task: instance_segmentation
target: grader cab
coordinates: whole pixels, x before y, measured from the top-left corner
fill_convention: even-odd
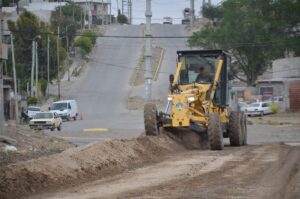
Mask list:
[[[213,150],[222,150],[224,146],[223,141],[223,137],[229,137],[231,146],[241,146],[247,144],[247,132],[246,115],[242,112],[233,111],[228,105],[228,72],[231,61],[231,57],[225,52],[221,50],[194,50],[190,51],[178,51],[178,64],[175,75],[169,75],[170,82],[167,106],[164,111],[158,112],[155,104],[151,103],[147,103],[144,108],[144,119],[146,135],[151,136],[159,135],[160,128],[166,128],[170,129],[175,128],[188,128],[195,126],[207,133],[210,147]]]

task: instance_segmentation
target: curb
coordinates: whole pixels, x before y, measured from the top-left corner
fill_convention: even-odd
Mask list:
[[[163,58],[164,58],[165,50],[163,47],[162,49],[159,62],[154,75],[153,80],[156,81],[158,77],[158,71],[159,71],[162,64]]]

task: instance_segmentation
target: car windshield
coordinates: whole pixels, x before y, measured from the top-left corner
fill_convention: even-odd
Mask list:
[[[33,117],[36,119],[49,119],[53,118],[53,113],[38,113]]]
[[[54,103],[52,106],[51,110],[63,110],[67,109],[67,103]]]
[[[181,61],[183,64],[180,73],[179,80],[179,84],[183,85],[195,83],[211,83],[213,80],[215,69],[216,58],[212,57],[204,57],[197,55],[186,55],[188,56],[181,57]]]
[[[261,105],[257,103],[252,104],[248,105],[248,107],[259,107]]]
[[[28,107],[28,111],[40,111],[40,108],[36,107]]]

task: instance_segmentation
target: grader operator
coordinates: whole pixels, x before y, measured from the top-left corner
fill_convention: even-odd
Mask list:
[[[175,75],[170,75],[170,87],[168,97],[168,102],[165,110],[158,113],[155,103],[147,103],[144,108],[144,119],[146,135],[151,136],[159,135],[159,130],[161,127],[170,129],[175,128],[188,128],[195,125],[207,133],[209,143],[211,150],[222,150],[224,146],[223,137],[229,137],[231,146],[241,146],[247,144],[247,132],[246,115],[242,112],[235,111],[228,106],[228,72],[232,58],[225,52],[221,50],[193,50],[191,51],[178,51],[178,65]]]

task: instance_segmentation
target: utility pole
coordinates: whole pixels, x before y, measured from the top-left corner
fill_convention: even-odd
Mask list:
[[[30,89],[31,88],[30,96],[33,96],[33,90],[34,74],[35,58],[35,41],[33,38],[32,45],[32,60],[31,75],[31,83],[30,87],[31,85]]]
[[[105,25],[105,20],[104,7],[104,1],[102,0],[101,3],[101,12],[102,24],[100,25]]]
[[[58,99],[60,99],[60,84],[59,69],[59,40],[60,32],[60,28],[58,25],[58,29],[57,42],[57,75],[58,89]]]
[[[112,24],[112,15],[111,11],[112,9],[111,4],[112,6],[111,1],[112,0],[109,0],[110,5],[109,3],[110,7],[110,20],[109,18],[110,24]]]
[[[146,95],[145,99],[149,102],[152,98],[152,43],[151,36],[152,38],[151,31],[151,19],[152,15],[151,8],[151,0],[147,0],[146,3],[146,10],[145,14],[146,18],[146,31],[145,35],[146,39],[145,54],[145,61],[146,65],[145,78],[145,95]]]
[[[69,54],[69,46],[68,31],[68,26],[66,26],[66,35],[67,49],[67,57],[68,71],[68,81],[70,81],[70,69]]]
[[[132,24],[132,1],[131,0],[127,0],[130,2],[128,2],[129,6],[129,24]]]
[[[50,39],[48,34],[47,41],[47,96],[49,96],[49,87],[50,83],[49,85],[50,77],[50,68],[49,70],[50,66],[50,51],[49,53],[50,49]]]
[[[191,8],[191,13],[190,18],[191,16],[190,22],[191,20],[191,25],[194,25],[195,13],[194,4],[194,0],[190,0],[190,8],[191,6],[190,10]]]
[[[38,99],[38,44],[36,40],[35,42],[35,51],[36,65],[36,76],[35,81],[36,79],[35,86],[35,92],[36,90],[35,95]]]
[[[12,59],[13,68],[14,84],[14,88],[15,104],[15,114],[16,120],[16,124],[17,126],[19,122],[19,118],[18,101],[17,84],[16,73],[15,60],[14,49],[13,36],[11,33],[10,37],[11,39],[11,43]]]
[[[130,0],[122,0],[122,14],[126,16],[127,16],[128,20],[128,23],[131,24],[132,22],[132,1]]]
[[[0,60],[0,136],[3,135],[4,135],[4,103],[3,86],[3,60]],[[2,42],[3,28],[2,11],[2,2],[1,0],[0,11],[0,30],[0,47],[2,50]]]

